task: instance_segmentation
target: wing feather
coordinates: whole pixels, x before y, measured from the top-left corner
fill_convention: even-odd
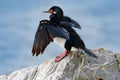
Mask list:
[[[64,39],[69,39],[69,33],[66,31],[61,27],[56,26],[51,24],[49,24],[49,21],[43,20],[42,20],[39,25],[39,26],[35,35],[35,37],[32,50],[33,56],[35,55],[38,56],[38,55],[43,53],[48,44],[53,41],[53,38],[57,37],[66,38]]]
[[[81,28],[80,24],[76,21],[70,18],[71,17],[64,16],[62,20],[60,22],[61,25],[66,26],[73,27],[81,29]]]

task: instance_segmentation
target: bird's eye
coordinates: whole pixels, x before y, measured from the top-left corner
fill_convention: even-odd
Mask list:
[[[55,12],[51,9],[48,11],[51,13]]]

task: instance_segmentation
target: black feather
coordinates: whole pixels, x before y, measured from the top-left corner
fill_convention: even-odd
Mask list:
[[[84,50],[87,54],[91,56],[91,57],[98,58],[96,55],[86,48],[84,48]]]
[[[81,27],[79,23],[72,19],[66,16],[63,16],[63,17],[59,23],[65,26],[73,27],[81,29]]]
[[[48,21],[47,20],[44,20],[40,21],[40,22],[37,32],[36,32],[33,46],[32,51],[34,57],[34,55],[38,56],[38,55],[43,53],[48,44],[53,41],[53,38],[57,37],[66,38],[64,39],[69,39],[69,33],[61,27],[57,26],[56,26],[52,24]]]

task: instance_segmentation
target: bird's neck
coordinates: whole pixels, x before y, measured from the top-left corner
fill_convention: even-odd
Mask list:
[[[53,14],[51,15],[50,16],[50,21],[57,24],[60,22],[63,17],[63,15],[59,16]]]

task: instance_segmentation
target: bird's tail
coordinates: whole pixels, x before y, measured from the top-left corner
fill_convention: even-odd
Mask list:
[[[98,58],[96,55],[86,48],[84,50],[87,54],[91,56],[91,57]]]

